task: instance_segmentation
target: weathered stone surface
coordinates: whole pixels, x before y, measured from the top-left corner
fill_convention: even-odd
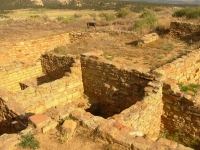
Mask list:
[[[158,38],[159,40],[159,37],[157,33],[150,33],[152,34],[148,34],[140,38],[140,40],[138,42],[139,46],[141,44],[147,44],[157,40]]]
[[[56,128],[56,127],[58,124],[58,122],[54,121],[50,121],[48,124],[43,127],[42,128],[42,133],[45,133],[52,129]]]
[[[82,109],[78,109],[73,111],[70,113],[70,116],[72,119],[81,120],[83,116],[84,111]]]
[[[71,120],[65,120],[62,126],[61,127],[61,132],[64,134],[68,134],[66,135],[70,138],[74,136],[77,125],[77,123],[75,121]]]

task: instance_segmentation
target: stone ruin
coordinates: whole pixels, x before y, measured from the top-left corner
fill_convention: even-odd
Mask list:
[[[24,132],[29,129],[26,127],[31,124],[45,133],[58,125],[58,120],[69,117],[78,122],[90,133],[98,133],[99,137],[111,143],[117,143],[125,147],[133,150],[138,149],[144,150],[149,149],[169,149],[184,150],[191,149],[170,140],[159,138],[159,134],[166,130],[173,134],[180,129],[186,138],[186,140],[191,138],[196,139],[200,139],[200,95],[198,92],[194,97],[189,93],[182,93],[177,83],[187,83],[200,84],[200,80],[199,76],[200,72],[200,51],[196,50],[172,62],[153,70],[148,70],[141,68],[136,69],[119,64],[113,62],[105,59],[102,51],[97,51],[81,54],[80,59],[70,55],[61,55],[50,53],[42,54],[40,58],[34,64],[22,63],[14,63],[10,65],[5,64],[1,66],[0,75],[1,79],[0,102],[0,132],[1,136],[0,141],[3,142],[12,138],[5,133],[13,133]],[[76,123],[68,120],[62,127],[63,131],[68,131],[69,123],[74,128],[70,130],[70,136],[76,128]],[[52,109],[58,111],[57,116],[45,116],[45,113]],[[65,34],[65,43],[69,44],[72,39],[69,36],[73,34]],[[81,103],[82,97],[87,97],[88,103]],[[37,122],[35,118],[40,117],[44,119],[40,122]],[[39,39],[40,43],[47,39]],[[55,39],[59,39],[57,35]],[[39,54],[45,52],[37,52]],[[23,58],[24,62],[27,59]]]
[[[140,38],[137,43],[138,43],[138,45],[142,46],[146,44],[150,43],[159,39],[159,35],[156,33],[152,33],[148,34]]]

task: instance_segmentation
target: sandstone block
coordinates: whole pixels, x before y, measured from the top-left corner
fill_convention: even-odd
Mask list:
[[[42,128],[42,133],[45,133],[52,129],[56,128],[56,127],[58,124],[58,122],[54,121],[50,121],[49,124],[48,124]]]
[[[72,119],[81,120],[83,116],[84,111],[82,109],[78,109],[73,111],[70,113],[70,116]]]
[[[47,124],[48,124],[49,120],[50,122],[50,117],[46,116],[47,115],[38,114],[36,115],[32,115],[34,116],[29,117],[29,123],[31,124],[36,128],[41,128]]]
[[[70,139],[71,136],[72,138],[75,133],[76,127],[77,127],[77,123],[75,121],[71,120],[65,120],[65,121],[61,127],[61,131],[63,134],[67,134]]]

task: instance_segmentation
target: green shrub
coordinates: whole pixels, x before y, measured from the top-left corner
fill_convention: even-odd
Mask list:
[[[170,133],[169,131],[165,130],[165,131],[161,133],[160,138],[165,138],[176,142],[180,144],[182,144],[186,146],[188,146],[195,149],[196,150],[199,148],[200,144],[200,143],[199,139],[195,139],[195,138],[190,136],[186,136],[185,133],[180,130],[175,130],[172,134],[172,132]]]
[[[114,14],[106,13],[100,13],[99,16],[105,18],[106,21],[111,21],[116,19],[116,16]]]
[[[146,23],[145,24],[145,20],[136,20],[134,26],[134,27],[136,31],[140,31],[144,28]]]
[[[73,17],[69,17],[65,18],[66,17],[59,17],[61,16],[57,17],[57,20],[63,23],[67,24],[71,22],[72,22],[77,20]]]
[[[146,8],[140,16],[140,18],[144,18],[153,17],[156,15],[153,13],[153,11],[147,9]]]
[[[131,13],[130,9],[125,8],[121,8],[117,13],[116,16],[119,18],[124,18],[129,14]]]
[[[178,84],[182,92],[183,91],[184,92],[191,91],[195,93],[197,93],[197,89],[199,89],[200,87],[200,85],[198,84],[190,84],[186,86],[186,84],[185,86],[182,82]]]
[[[25,135],[22,135],[20,139],[19,138],[20,142],[18,145],[24,148],[29,148],[34,150],[38,148],[40,148],[40,146],[39,141],[34,138],[33,134],[29,133]]]
[[[144,28],[148,28],[151,29],[155,28],[156,22],[157,24],[157,19],[155,15],[152,11],[148,10],[145,10],[141,15],[140,17],[141,19],[135,21],[134,27],[136,31],[140,31]]]
[[[188,19],[196,19],[200,17],[200,8],[186,8],[179,10],[175,11],[173,15],[171,16],[176,17],[184,17],[184,16]]]
[[[37,15],[32,15],[29,17],[34,19],[35,18],[39,18],[41,16]]]

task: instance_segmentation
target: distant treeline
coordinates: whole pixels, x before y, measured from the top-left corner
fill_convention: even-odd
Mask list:
[[[34,3],[30,0],[1,0],[0,5],[0,9],[1,11],[5,10],[9,10],[20,9],[25,8],[34,7]]]
[[[138,2],[128,2],[124,1],[106,0],[71,0],[68,4],[64,4],[58,3],[58,1],[55,3],[45,3],[44,6],[40,6],[34,5],[34,2],[30,0],[1,0],[0,6],[0,10],[10,10],[26,8],[41,8],[60,9],[67,9],[80,10],[84,9],[103,10],[119,10],[120,8],[127,7],[131,10],[135,12],[139,12],[144,10],[146,8],[158,10],[160,6],[161,7],[167,7],[178,6],[182,7],[183,5],[168,4],[158,3]]]

